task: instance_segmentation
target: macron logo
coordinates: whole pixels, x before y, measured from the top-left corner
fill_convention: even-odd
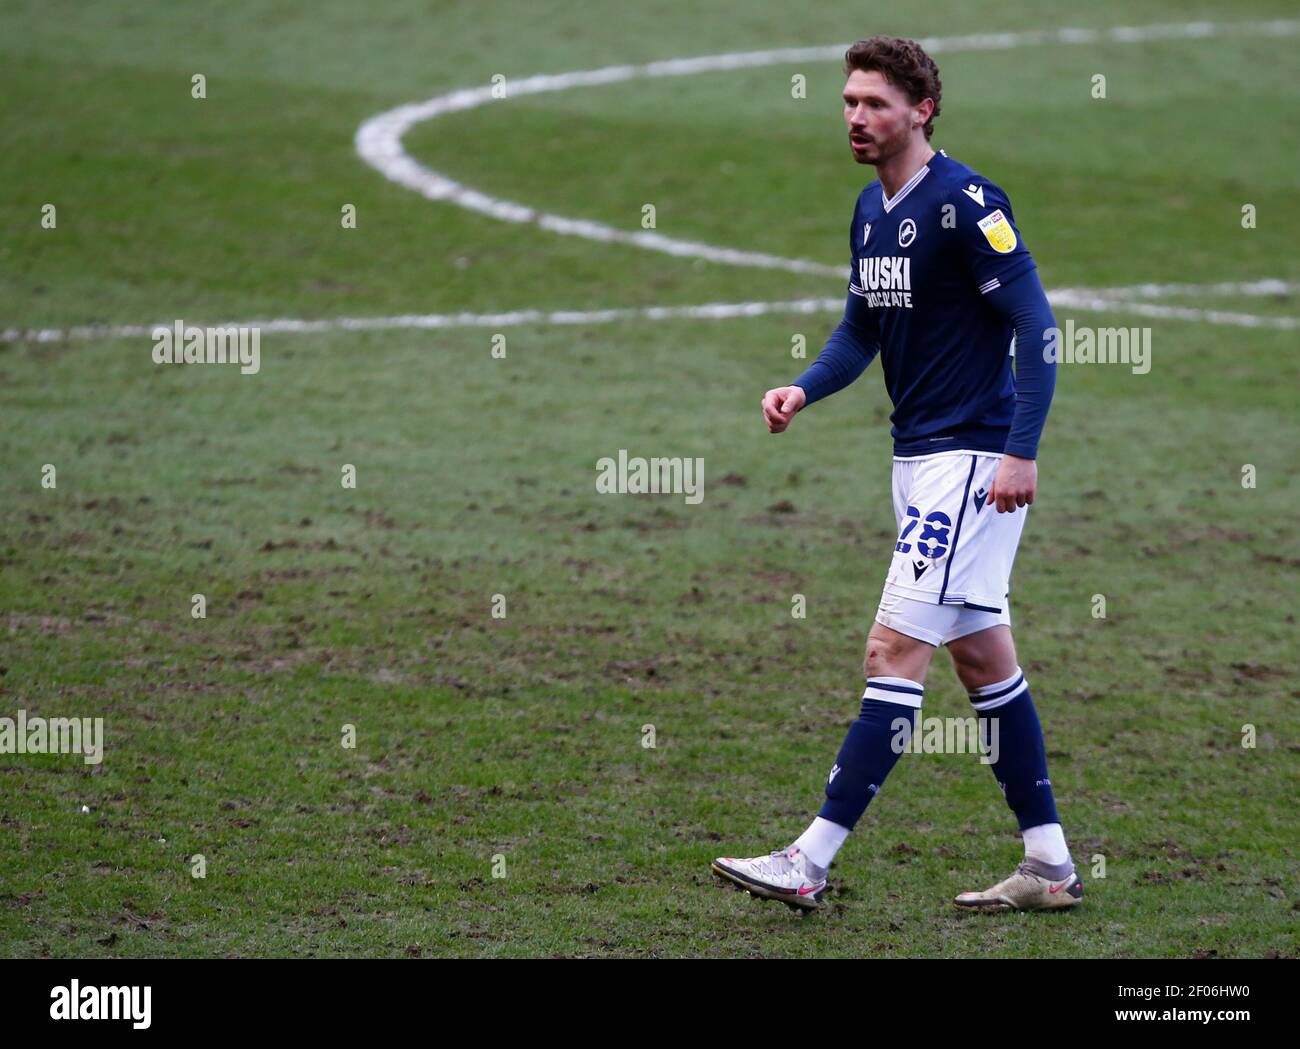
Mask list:
[[[971,184],[962,191],[981,207],[986,207],[983,194],[983,186],[977,188],[975,184]]]
[[[57,986],[51,989],[50,1017],[54,1020],[131,1020],[134,1030],[148,1029],[151,1024],[151,987],[83,987],[74,978],[69,987]]]
[[[840,766],[838,764],[834,764],[828,778],[828,785],[833,781],[835,777],[841,770]]]

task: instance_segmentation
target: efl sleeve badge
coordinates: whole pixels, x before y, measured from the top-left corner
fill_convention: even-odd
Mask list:
[[[1017,247],[1017,239],[1016,232],[1000,209],[978,221],[978,225],[993,250],[1002,254],[1010,253]]]

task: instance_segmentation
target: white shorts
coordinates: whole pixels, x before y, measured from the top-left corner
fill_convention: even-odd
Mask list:
[[[1009,624],[1009,578],[1029,507],[1001,514],[986,499],[1002,456],[996,453],[947,451],[926,456],[893,459],[893,503],[899,531],[876,622],[935,645],[999,624]]]

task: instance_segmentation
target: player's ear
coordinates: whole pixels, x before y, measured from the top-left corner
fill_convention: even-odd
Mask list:
[[[933,114],[934,110],[934,104],[933,99],[927,97],[917,104],[915,109],[915,113],[919,120],[913,124],[914,127],[923,127],[929,120]]]

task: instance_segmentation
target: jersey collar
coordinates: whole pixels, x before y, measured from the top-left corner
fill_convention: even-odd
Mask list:
[[[902,186],[892,198],[885,198],[883,183],[881,188],[882,192],[881,198],[883,209],[887,213],[907,195],[929,172],[929,165],[933,158],[918,170],[907,183]]]

